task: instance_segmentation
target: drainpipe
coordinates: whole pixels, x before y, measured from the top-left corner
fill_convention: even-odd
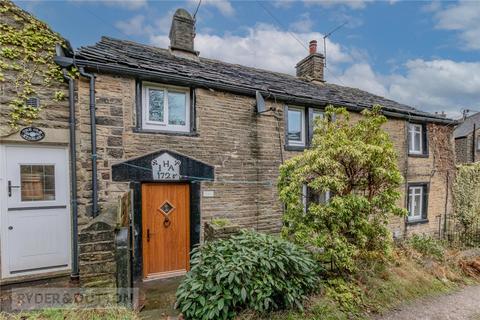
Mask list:
[[[476,160],[476,123],[474,123],[473,126],[472,144],[472,162],[474,163]]]
[[[71,187],[70,185],[71,193],[71,214],[72,242],[71,273],[70,278],[73,280],[78,280],[79,276],[78,253],[78,215],[77,192],[76,152],[76,123],[75,116],[74,79],[68,75],[66,69],[63,69],[63,78],[68,81],[69,87],[69,149],[70,157]]]
[[[98,192],[97,169],[97,158],[96,135],[96,118],[95,111],[96,113],[95,98],[95,75],[90,73],[86,73],[83,67],[80,67],[79,70],[81,75],[85,77],[89,78],[90,82],[89,86],[90,106],[91,137],[91,145],[92,153],[91,157],[92,163],[92,216],[95,217],[98,215]]]

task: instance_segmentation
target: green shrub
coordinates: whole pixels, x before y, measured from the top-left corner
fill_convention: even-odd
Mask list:
[[[327,261],[332,260],[341,271],[355,272],[360,262],[380,262],[389,257],[392,250],[392,237],[387,225],[391,216],[396,215],[401,216],[406,214],[406,210],[399,207],[400,189],[403,179],[398,167],[396,151],[388,133],[381,128],[388,121],[381,113],[380,106],[375,106],[370,110],[363,110],[361,119],[354,123],[350,122],[349,113],[343,108],[336,108],[328,106],[324,117],[317,120],[311,147],[300,154],[286,161],[280,168],[280,175],[278,184],[280,197],[285,204],[283,235],[299,244],[312,246],[325,249],[320,257]],[[318,196],[328,191],[332,197],[328,202],[322,202]],[[306,185],[307,189],[306,195],[302,194]],[[307,204],[305,209],[304,203],[306,199]]]
[[[331,299],[336,302],[341,310],[345,312],[354,314],[358,312],[363,301],[363,293],[359,287],[354,283],[346,280],[342,278],[334,278],[326,281],[325,292],[325,296]]]
[[[407,241],[410,246],[417,251],[423,255],[432,257],[440,260],[444,258],[445,249],[441,241],[437,240],[430,236],[426,235],[413,234]]]
[[[455,182],[453,186],[454,210],[455,213],[463,227],[464,231],[468,232],[470,228],[480,222],[480,162],[476,162],[478,163],[459,166],[456,176]]]
[[[316,262],[307,251],[289,242],[278,237],[244,230],[239,234],[225,240],[219,240],[207,243],[192,252],[191,269],[177,291],[177,307],[187,319],[232,319],[240,310],[248,308],[261,312],[287,308],[302,308],[302,302],[305,296],[315,290],[320,282],[319,275],[320,270]]]

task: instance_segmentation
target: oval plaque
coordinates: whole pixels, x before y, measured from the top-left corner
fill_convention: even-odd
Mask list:
[[[38,141],[42,140],[45,136],[45,132],[40,129],[35,127],[26,127],[20,131],[20,135],[24,140],[31,141]]]

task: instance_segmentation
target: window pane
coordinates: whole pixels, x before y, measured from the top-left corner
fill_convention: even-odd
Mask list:
[[[168,105],[169,111],[168,109],[169,124],[174,125],[179,125],[184,126],[186,123],[186,93],[170,92],[168,94]]]
[[[420,148],[421,142],[421,134],[417,132],[415,133],[414,134],[414,146],[413,150],[418,152],[421,151],[421,146]]]
[[[55,200],[55,186],[54,165],[20,165],[21,185],[21,201],[32,201]]]
[[[149,111],[148,118],[149,120],[154,121],[163,122],[164,120],[164,91],[162,90],[149,89],[148,91],[149,95]]]
[[[288,140],[301,141],[302,139],[302,122],[301,115],[302,115],[301,111],[297,110],[288,110]]]

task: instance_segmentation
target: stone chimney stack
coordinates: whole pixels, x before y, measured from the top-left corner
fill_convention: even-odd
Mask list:
[[[173,17],[169,36],[170,40],[170,49],[174,55],[178,55],[184,57],[197,57],[199,53],[194,50],[195,26],[195,21],[192,17],[189,12],[184,9],[177,9]]]
[[[309,44],[309,55],[298,63],[297,62],[296,69],[296,76],[309,81],[322,83],[325,82],[324,77],[324,55],[317,52],[317,40],[312,40]]]

